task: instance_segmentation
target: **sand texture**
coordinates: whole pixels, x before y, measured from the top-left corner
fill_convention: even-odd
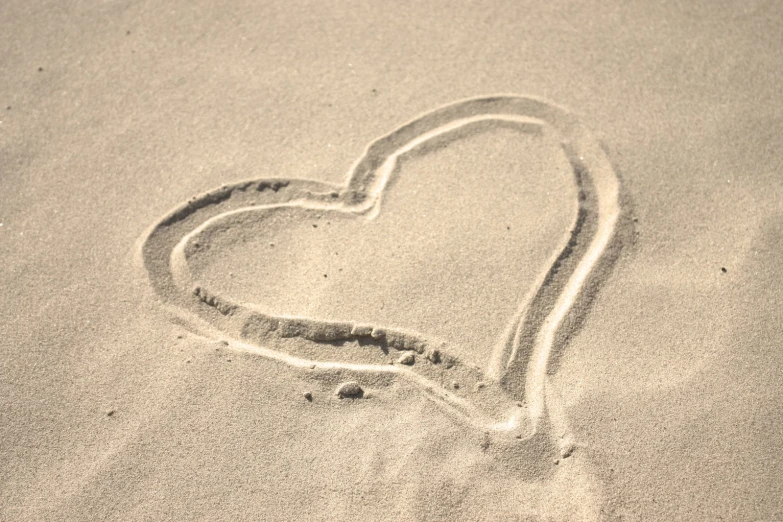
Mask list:
[[[778,95],[783,73],[783,8],[772,3],[429,4],[242,2],[220,7],[204,2],[11,3],[0,5],[0,296],[5,307],[0,329],[0,520],[783,520],[783,400],[783,292],[780,255],[783,238],[783,106]]]

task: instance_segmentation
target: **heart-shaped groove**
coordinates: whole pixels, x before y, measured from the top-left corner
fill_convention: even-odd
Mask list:
[[[427,113],[371,143],[350,171],[345,186],[295,179],[265,179],[236,182],[192,199],[170,212],[148,230],[139,245],[140,261],[157,295],[181,321],[191,328],[213,338],[226,340],[233,347],[310,370],[367,373],[405,378],[422,388],[436,403],[467,424],[481,430],[508,434],[527,440],[540,431],[547,411],[562,448],[567,435],[561,408],[548,385],[548,365],[554,354],[561,352],[575,321],[566,319],[571,314],[583,315],[587,309],[577,309],[578,300],[604,271],[598,267],[609,260],[605,254],[616,233],[621,213],[618,177],[599,144],[571,113],[546,101],[530,97],[503,95],[462,100]],[[401,156],[433,140],[487,122],[517,126],[521,131],[554,133],[570,163],[579,194],[574,221],[548,263],[522,301],[494,350],[488,368],[480,369],[449,355],[448,344],[419,332],[358,323],[271,315],[256,305],[234,301],[196,282],[187,260],[199,254],[199,244],[221,230],[293,212],[338,212],[373,219],[381,210],[382,194]],[[336,344],[356,343],[358,356],[352,360],[329,360],[328,351]],[[392,364],[377,355],[391,351],[418,355],[416,365]],[[463,383],[460,391],[449,388],[453,379]]]

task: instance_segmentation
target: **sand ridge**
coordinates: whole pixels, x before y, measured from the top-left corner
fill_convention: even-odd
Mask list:
[[[428,112],[371,143],[350,170],[345,186],[295,179],[248,180],[225,186],[187,201],[154,224],[139,242],[139,260],[155,292],[179,320],[206,336],[225,340],[231,347],[269,357],[309,371],[355,372],[404,378],[416,384],[458,420],[478,429],[529,441],[535,434],[551,429],[563,456],[574,449],[559,402],[547,384],[550,359],[567,337],[566,315],[588,311],[578,303],[588,282],[601,277],[605,251],[614,240],[621,213],[619,179],[603,151],[584,126],[570,112],[538,98],[510,95],[466,99]],[[512,125],[527,133],[544,132],[554,134],[570,163],[579,192],[576,217],[529,292],[522,299],[507,328],[494,347],[487,368],[476,368],[449,353],[448,343],[422,332],[373,324],[327,321],[316,317],[271,315],[255,304],[243,303],[210,290],[190,273],[188,259],[197,256],[212,230],[241,226],[244,221],[296,219],[309,212],[340,214],[373,221],[382,211],[383,194],[400,157],[429,142],[456,132],[471,132],[472,127],[494,122]],[[317,356],[319,348],[354,341],[362,348],[357,360],[336,360]],[[376,357],[393,351],[398,365]],[[443,384],[460,382],[460,387]]]

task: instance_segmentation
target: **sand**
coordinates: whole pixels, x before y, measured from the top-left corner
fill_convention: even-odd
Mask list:
[[[0,286],[4,319],[0,324],[0,520],[783,520],[781,373],[783,367],[779,244],[783,238],[781,60],[783,9],[773,4],[618,3],[546,4],[241,3],[219,8],[200,1],[147,5],[126,2],[58,4],[6,2],[0,8]]]

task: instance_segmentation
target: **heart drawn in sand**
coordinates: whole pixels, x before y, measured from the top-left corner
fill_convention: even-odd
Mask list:
[[[158,297],[189,327],[211,337],[225,340],[235,349],[248,351],[312,371],[383,375],[410,380],[456,418],[479,429],[528,439],[541,430],[546,417],[562,437],[565,430],[558,402],[548,389],[548,370],[551,359],[561,351],[573,326],[586,312],[585,293],[598,279],[610,257],[605,254],[614,241],[621,213],[618,178],[603,151],[584,126],[568,111],[536,98],[506,95],[469,99],[438,108],[419,117],[371,143],[351,169],[345,186],[297,179],[259,179],[234,183],[194,198],[169,213],[147,231],[139,250],[141,263]],[[401,159],[412,151],[457,136],[479,131],[489,126],[511,126],[528,133],[544,133],[555,138],[566,159],[576,187],[573,217],[531,287],[514,306],[505,331],[498,331],[484,368],[463,359],[449,343],[428,332],[403,327],[295,313],[288,315],[269,313],[268,303],[246,303],[200,282],[194,266],[205,249],[219,245],[221,236],[236,230],[286,231],[290,224],[324,220],[336,224],[373,221],[383,212],[383,195],[394,188],[390,182]]]

